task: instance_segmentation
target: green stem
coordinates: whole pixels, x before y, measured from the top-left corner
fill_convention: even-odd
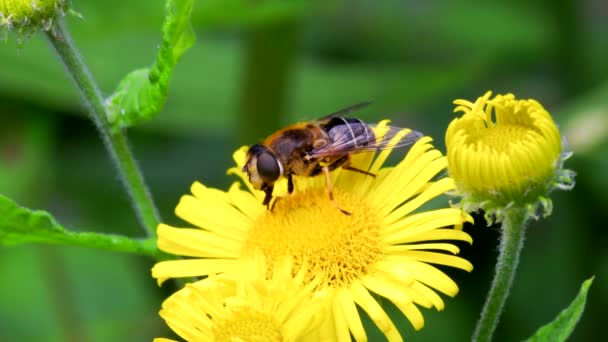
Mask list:
[[[472,341],[481,342],[491,341],[513,282],[519,261],[520,254],[523,246],[525,231],[525,225],[527,217],[527,211],[519,208],[511,208],[506,211],[501,230],[502,234],[500,242],[498,259],[496,266],[494,278],[480,317],[472,337]]]
[[[48,300],[52,303],[51,308],[53,314],[56,318],[58,328],[62,341],[71,342],[91,340],[92,336],[89,336],[90,330],[86,329],[85,318],[81,314],[77,299],[78,293],[75,288],[75,284],[66,263],[66,259],[60,249],[52,248],[48,245],[44,245],[34,250],[37,252],[48,295]]]
[[[297,54],[300,31],[300,21],[294,19],[271,24],[255,28],[249,32],[245,46],[244,67],[240,100],[239,117],[237,121],[236,134],[239,144],[252,144],[274,129],[280,128],[280,118],[284,116],[289,99],[291,85]]]
[[[113,251],[124,252],[154,257],[158,260],[168,259],[168,257],[156,247],[156,239],[152,237],[144,239],[135,239],[124,236],[111,234],[104,234],[89,232],[67,232],[52,239],[43,239],[38,241],[49,244],[68,245],[90,248],[109,250]]]
[[[53,31],[46,32],[48,39],[58,54],[70,76],[76,85],[91,117],[100,132],[107,149],[117,169],[123,184],[131,199],[132,204],[139,220],[149,237],[153,237],[160,219],[159,215],[136,162],[130,150],[125,134],[121,131],[113,132],[107,115],[104,99],[94,78],[81,58],[62,19],[58,18]]]

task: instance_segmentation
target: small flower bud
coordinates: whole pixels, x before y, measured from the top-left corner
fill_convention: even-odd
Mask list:
[[[33,32],[39,28],[47,31],[51,29],[56,16],[63,15],[68,5],[68,0],[0,0],[0,29],[18,32],[28,34]]]
[[[493,219],[501,220],[505,210],[512,206],[529,209],[529,216],[537,217],[539,208],[544,216],[550,214],[551,202],[546,196],[554,188],[571,188],[574,183],[574,175],[572,171],[562,169],[563,161],[571,154],[562,152],[562,140],[559,131],[548,112],[535,100],[517,100],[513,94],[498,95],[490,100],[491,92],[488,92],[474,103],[464,100],[456,100],[455,112],[463,112],[462,117],[452,120],[446,132],[446,142],[449,174],[455,180],[459,197],[463,197],[462,205],[467,212],[483,209],[489,222]]]

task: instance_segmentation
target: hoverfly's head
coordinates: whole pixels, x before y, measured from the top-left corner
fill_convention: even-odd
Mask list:
[[[281,163],[268,148],[260,144],[255,144],[250,147],[247,153],[246,162],[242,170],[248,175],[250,183],[252,184],[255,189],[264,190],[275,183],[283,174],[283,167]]]

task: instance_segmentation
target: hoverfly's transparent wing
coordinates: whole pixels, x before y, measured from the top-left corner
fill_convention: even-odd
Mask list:
[[[392,126],[380,126],[367,124],[358,119],[344,118],[332,118],[330,122],[332,126],[327,128],[329,139],[329,143],[312,150],[309,154],[310,158],[334,157],[343,155],[347,153],[354,153],[366,151],[372,151],[409,146],[413,144],[423,136],[422,133],[415,131]],[[372,130],[377,127],[379,136]]]
[[[374,149],[383,150],[389,148],[395,148],[411,146],[424,136],[424,134],[415,130],[392,126],[383,126],[384,134],[375,142]],[[376,128],[378,125],[367,125],[371,128]],[[401,135],[396,142],[392,141],[399,135]],[[406,130],[409,130],[409,132],[405,133]]]
[[[341,117],[350,115],[350,114],[368,106],[373,102],[369,100],[367,101],[361,102],[342,109],[322,117],[317,120],[317,121],[321,122],[326,121],[333,118]]]

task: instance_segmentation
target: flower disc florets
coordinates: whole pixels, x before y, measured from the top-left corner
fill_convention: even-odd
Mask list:
[[[488,92],[474,103],[464,100],[456,100],[455,112],[461,111],[465,114],[453,120],[447,129],[446,140],[449,173],[456,183],[459,195],[463,197],[463,205],[468,212],[484,208],[488,220],[501,220],[505,209],[514,206],[528,208],[531,215],[536,216],[539,209],[543,209],[543,215],[549,215],[551,208],[551,201],[545,197],[553,188],[571,188],[574,183],[574,174],[568,170],[562,170],[563,161],[570,155],[562,152],[562,140],[559,131],[548,112],[535,100],[517,100],[513,94],[498,95],[490,100],[491,92]]]

